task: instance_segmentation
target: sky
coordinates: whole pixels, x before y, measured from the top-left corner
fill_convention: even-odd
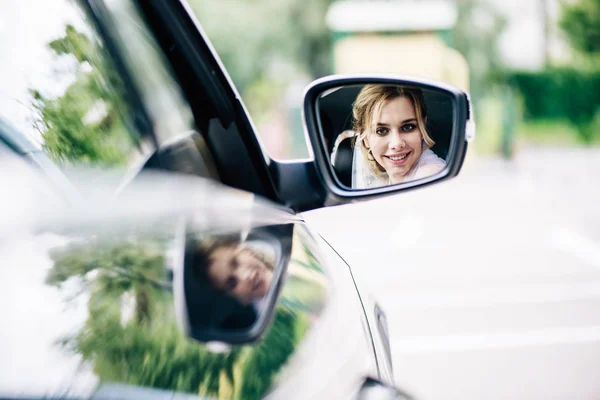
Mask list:
[[[2,60],[0,64],[0,117],[5,118],[38,144],[41,139],[29,122],[32,112],[29,108],[28,89],[33,87],[49,94],[60,94],[70,82],[69,77],[64,75],[58,79],[54,70],[58,64],[45,44],[61,36],[67,23],[81,25],[82,18],[68,1],[62,0],[0,0],[0,52]]]

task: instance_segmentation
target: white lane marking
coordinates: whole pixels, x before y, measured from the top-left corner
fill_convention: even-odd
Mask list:
[[[433,289],[414,292],[400,292],[387,295],[383,294],[375,296],[380,304],[386,308],[393,309],[402,308],[453,308],[476,307],[486,307],[499,304],[540,303],[590,299],[600,298],[600,282],[583,282],[568,284],[533,284],[505,287],[481,287],[466,289]]]
[[[517,333],[513,332],[501,333],[468,334],[441,336],[427,336],[396,338],[391,343],[392,354],[413,354],[437,352],[446,352],[472,350],[482,350],[500,348],[506,348],[540,346],[567,344],[600,342],[600,326],[590,326],[588,327],[560,327],[526,331]]]
[[[398,221],[395,228],[393,230],[389,239],[393,247],[394,251],[402,250],[406,250],[415,246],[419,240],[425,233],[425,220],[423,216],[418,214],[411,214],[405,216]]]
[[[554,230],[551,235],[550,239],[554,247],[575,257],[597,268],[600,268],[600,245],[596,243],[591,239],[583,235],[567,230]]]

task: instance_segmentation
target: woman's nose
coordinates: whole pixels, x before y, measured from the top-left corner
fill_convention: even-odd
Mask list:
[[[238,268],[237,274],[240,281],[245,281],[247,280],[249,276],[249,272],[247,268]]]
[[[405,142],[400,133],[396,132],[395,132],[391,134],[389,146],[393,149],[400,149],[404,147],[405,146]]]
[[[250,282],[252,277],[252,268],[246,267],[238,269],[239,277],[238,279],[244,282],[245,283]]]

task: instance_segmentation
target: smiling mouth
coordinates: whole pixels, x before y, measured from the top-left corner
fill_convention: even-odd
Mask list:
[[[403,154],[387,155],[383,155],[394,165],[401,165],[405,163],[408,157],[412,152],[413,151],[409,151],[409,152]]]

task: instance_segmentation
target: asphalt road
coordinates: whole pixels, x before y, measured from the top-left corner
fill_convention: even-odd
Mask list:
[[[334,245],[353,267],[357,277],[379,300],[388,315],[397,384],[422,399],[599,399],[600,392],[600,150],[566,149],[522,149],[513,162],[470,156],[460,176],[445,183],[379,200],[306,213],[305,218]]]

